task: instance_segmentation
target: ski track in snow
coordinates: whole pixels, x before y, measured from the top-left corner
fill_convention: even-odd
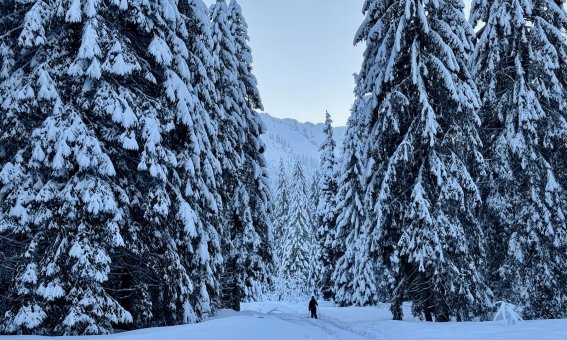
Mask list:
[[[378,330],[372,329],[366,329],[358,328],[336,318],[331,317],[325,312],[329,309],[325,307],[319,308],[318,315],[318,319],[312,319],[306,308],[304,313],[290,306],[282,305],[277,306],[265,311],[261,304],[256,312],[263,313],[267,317],[276,318],[282,320],[291,324],[290,327],[295,328],[318,329],[326,335],[328,339],[370,340],[390,340],[392,338]]]
[[[306,311],[304,316],[296,312],[283,312],[277,307],[266,314],[293,324],[289,327],[314,328],[318,328],[326,334],[328,339],[341,339],[362,340],[366,340],[370,339],[375,340],[387,339],[383,336],[377,336],[375,333],[371,334],[362,330],[355,329],[340,321],[320,314],[316,320],[310,318],[309,313]]]

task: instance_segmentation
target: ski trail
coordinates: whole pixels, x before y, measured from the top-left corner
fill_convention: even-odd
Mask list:
[[[329,339],[367,340],[391,340],[391,337],[378,331],[365,329],[359,329],[340,320],[323,316],[318,319],[311,319],[307,311],[306,310],[304,315],[293,310],[285,308],[278,307],[270,310],[265,315],[276,318],[291,324],[290,327],[299,327],[309,329],[319,330],[323,334]]]
[[[352,335],[350,336],[349,339],[353,339],[357,338],[351,336],[357,336],[361,339],[382,340],[393,340],[393,338],[385,333],[379,331],[375,329],[367,329],[354,326],[340,320],[330,317],[325,316],[323,319],[313,320],[316,321],[323,321],[323,327],[329,327],[340,330],[347,333]]]

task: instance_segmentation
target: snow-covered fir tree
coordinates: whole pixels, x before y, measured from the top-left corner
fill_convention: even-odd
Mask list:
[[[273,255],[271,231],[271,195],[264,154],[266,147],[261,138],[266,129],[258,114],[255,110],[263,110],[256,79],[252,72],[252,57],[251,50],[248,44],[248,27],[238,3],[232,0],[229,6],[229,20],[230,30],[235,42],[235,53],[237,64],[238,83],[241,94],[240,103],[246,127],[246,136],[243,147],[244,160],[243,165],[238,174],[242,190],[246,191],[249,199],[243,198],[240,203],[234,202],[240,206],[247,206],[250,211],[250,223],[249,230],[238,231],[239,244],[235,245],[238,268],[237,272],[239,289],[242,293],[242,300],[248,301],[258,299],[270,284],[273,267]],[[244,215],[237,214],[239,220],[247,219]]]
[[[364,181],[364,167],[362,149],[367,133],[366,125],[361,118],[363,111],[368,105],[369,96],[356,100],[353,106],[351,116],[348,121],[348,126],[344,143],[341,164],[339,165],[340,173],[338,180],[338,191],[335,199],[337,217],[335,230],[333,234],[332,248],[337,261],[332,276],[334,299],[339,306],[348,306],[353,305],[362,306],[375,304],[383,294],[377,283],[377,278],[380,278],[380,267],[374,269],[375,259],[371,258],[372,255],[378,256],[376,250],[373,254],[365,248],[368,243],[368,236],[363,228],[364,222],[368,213],[363,205],[366,185]]]
[[[115,179],[116,170],[99,134],[104,129],[108,138],[115,139],[122,156],[127,151],[118,140],[122,134],[125,139],[132,136],[128,131],[133,119],[128,117],[129,127],[122,125],[123,111],[117,110],[115,123],[104,110],[90,110],[101,95],[92,88],[103,75],[102,61],[104,44],[101,38],[106,27],[98,21],[98,4],[93,2],[83,8],[79,1],[68,8],[58,7],[53,2],[33,1],[24,4],[13,2],[6,5],[14,11],[1,19],[2,23],[15,19],[24,24],[2,36],[2,45],[8,47],[13,57],[12,69],[3,77],[9,88],[4,94],[2,109],[3,134],[2,195],[0,215],[1,229],[15,238],[24,239],[25,247],[21,252],[13,273],[10,294],[11,303],[5,318],[3,332],[28,333],[92,334],[109,332],[112,322],[132,322],[132,316],[103,288],[110,272],[110,253],[125,245],[118,227],[124,223],[124,205],[117,197],[123,189]],[[121,69],[126,73],[125,66],[140,68],[134,59],[122,59]],[[6,143],[21,132],[20,143],[10,146]],[[69,76],[73,77],[74,87],[63,87]],[[71,51],[64,50],[69,44],[74,46]],[[90,122],[85,124],[87,110]],[[116,71],[110,66],[105,72]]]
[[[6,1],[0,7],[0,29],[5,35],[4,39],[0,39],[0,157],[0,166],[6,163],[9,159],[13,158],[16,151],[20,149],[27,139],[30,129],[25,125],[26,117],[13,115],[8,116],[3,113],[9,104],[12,96],[12,92],[16,85],[10,81],[15,64],[14,45],[7,39],[14,39],[16,34],[12,33],[18,29],[21,17],[13,15],[16,10],[16,1]],[[25,248],[26,242],[17,241],[17,235],[7,228],[0,225],[0,235],[2,239],[0,253],[0,260],[3,264],[0,269],[0,309],[5,312],[9,307],[9,289],[13,274],[18,258]]]
[[[272,252],[269,240],[269,221],[270,197],[265,162],[263,155],[265,147],[260,138],[265,129],[254,109],[262,109],[255,79],[251,72],[251,56],[250,49],[247,45],[247,27],[238,4],[234,1],[229,8],[224,0],[219,0],[210,7],[210,16],[212,23],[212,49],[215,86],[218,92],[219,138],[217,150],[220,156],[223,175],[222,190],[224,224],[223,231],[223,251],[226,255],[223,278],[223,305],[238,310],[242,299],[247,300],[258,298],[264,286],[269,283],[272,258]]]
[[[237,205],[243,205],[235,200],[236,192],[241,186],[237,172],[243,167],[244,157],[242,147],[245,141],[245,121],[243,109],[241,104],[243,94],[239,88],[235,41],[229,28],[228,7],[224,0],[219,0],[210,7],[209,13],[212,24],[212,52],[214,73],[213,78],[218,97],[217,115],[219,124],[218,138],[216,149],[223,173],[221,194],[222,200],[222,243],[223,253],[226,254],[222,280],[222,306],[238,310],[241,298],[241,291],[238,280],[237,245],[239,237],[239,231],[234,221],[235,217],[243,222],[244,216],[238,216]],[[241,199],[248,195],[239,195]]]
[[[275,252],[274,250],[275,260],[277,267],[281,266],[282,250],[282,246],[287,226],[290,206],[289,181],[287,170],[283,161],[280,158],[280,163],[276,186],[274,204],[274,209],[272,215],[272,231],[274,242]]]
[[[317,213],[317,207],[319,203],[321,192],[318,184],[320,176],[319,170],[317,168],[308,181],[308,203],[309,203],[308,207],[310,216],[311,224],[313,227],[313,233],[316,234],[317,228],[316,229]]]
[[[320,163],[319,174],[317,183],[319,190],[319,196],[316,211],[316,235],[318,246],[318,273],[317,286],[321,291],[324,298],[328,299],[333,297],[331,276],[337,260],[333,247],[334,234],[336,230],[336,197],[338,189],[337,178],[338,177],[335,153],[336,144],[333,134],[332,120],[330,114],[326,111],[325,118],[325,139],[320,147]]]
[[[235,42],[238,73],[238,78],[242,93],[244,93],[249,108],[260,110],[264,110],[259,91],[256,77],[252,74],[252,63],[253,61],[251,48],[248,44],[249,39],[248,32],[248,25],[243,15],[241,7],[236,0],[231,0],[229,6],[229,10],[230,30],[234,38]]]
[[[484,123],[483,137],[486,148],[486,156],[490,161],[484,187],[486,202],[485,227],[490,240],[489,269],[492,283],[497,299],[511,302],[522,307],[524,318],[559,318],[567,316],[567,263],[565,256],[567,251],[566,194],[567,125],[566,121],[567,97],[567,47],[566,42],[567,16],[561,2],[552,0],[500,1],[485,0],[473,2],[471,17],[472,24],[480,22],[486,23],[478,33],[478,41],[471,63],[472,74],[477,81],[483,103],[481,113]]]
[[[287,220],[287,224],[283,238],[279,271],[281,276],[287,283],[289,288],[299,290],[304,294],[308,294],[314,289],[313,275],[315,242],[311,220],[309,213],[308,190],[304,172],[298,161],[294,166],[292,175],[293,181],[289,190],[289,214]]]
[[[321,193],[319,186],[319,179],[320,175],[317,169],[313,174],[310,180],[308,180],[308,199],[309,223],[311,227],[311,233],[313,236],[313,242],[311,254],[312,254],[312,269],[309,281],[314,288],[314,292],[320,295],[321,290],[318,284],[320,274],[322,270],[318,261],[319,255],[321,250],[317,238],[318,227],[317,224],[317,207],[319,203]]]
[[[217,146],[217,151],[221,160],[224,180],[223,184],[225,191],[223,199],[225,204],[238,187],[237,171],[242,167],[244,157],[242,147],[245,141],[246,113],[242,104],[245,102],[244,93],[240,87],[238,75],[238,67],[239,63],[236,56],[236,43],[230,28],[228,6],[224,0],[219,0],[210,7],[209,13],[212,24],[211,30],[212,34],[212,53],[214,73],[213,78],[215,87],[218,94],[218,113],[219,126]],[[229,206],[224,209],[230,210]]]
[[[484,281],[484,236],[477,219],[480,196],[475,180],[484,162],[479,150],[481,143],[477,131],[480,120],[476,112],[480,105],[477,91],[466,66],[474,32],[464,17],[462,1],[458,0],[424,1],[405,0],[401,1],[367,0],[364,4],[366,18],[356,35],[355,42],[366,42],[363,65],[357,80],[356,94],[359,99],[369,96],[366,107],[362,108],[358,117],[368,128],[367,138],[363,141],[365,172],[361,181],[367,187],[363,205],[367,213],[362,231],[357,240],[359,256],[366,256],[375,268],[355,269],[355,273],[380,272],[382,266],[388,268],[393,277],[392,288],[392,311],[395,319],[402,319],[401,302],[408,300],[413,301],[413,313],[428,320],[445,321],[450,319],[469,320],[484,313],[492,306],[491,293]]]
[[[184,40],[187,45],[187,64],[183,65],[188,76],[185,80],[190,82],[190,90],[195,96],[192,109],[194,113],[187,123],[188,127],[182,131],[184,144],[180,145],[180,152],[177,157],[179,166],[183,169],[179,177],[180,190],[192,204],[192,208],[196,221],[197,237],[191,246],[199,250],[199,256],[194,256],[191,263],[192,269],[191,273],[195,286],[195,291],[199,296],[196,307],[198,314],[209,315],[214,307],[220,306],[220,285],[219,278],[224,255],[220,250],[222,221],[221,211],[222,201],[220,194],[222,190],[221,184],[222,171],[218,153],[215,152],[219,133],[218,96],[213,80],[214,76],[213,59],[211,54],[212,44],[211,24],[208,15],[208,7],[200,0],[185,0],[178,3],[180,12],[185,18],[188,34]]]
[[[126,327],[143,327],[200,321],[214,311],[220,292],[222,214],[221,185],[221,165],[234,161],[229,158],[218,160],[227,145],[215,144],[228,117],[216,104],[222,92],[217,92],[213,37],[206,7],[200,0],[178,2],[169,0],[140,2],[85,0],[36,0],[32,1],[5,1],[0,8],[0,27],[7,28],[0,37],[1,95],[1,172],[0,231],[4,240],[17,240],[14,270],[4,274],[12,277],[7,299],[9,306],[1,327],[4,333],[66,334],[108,334],[116,324]],[[233,205],[247,221],[266,214],[266,209],[236,187],[232,189],[239,201]],[[239,130],[238,145],[240,149],[247,131]]]

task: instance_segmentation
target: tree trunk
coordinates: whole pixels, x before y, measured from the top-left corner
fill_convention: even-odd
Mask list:
[[[400,295],[399,297],[395,297],[394,301],[392,303],[390,308],[393,316],[393,320],[403,320],[403,312],[402,307],[403,299]]]
[[[234,281],[233,292],[232,309],[239,312],[241,309],[240,303],[241,299],[241,292],[237,281],[235,276]]]
[[[448,322],[450,319],[449,311],[449,307],[440,293],[436,293],[435,306],[436,318],[436,322]]]

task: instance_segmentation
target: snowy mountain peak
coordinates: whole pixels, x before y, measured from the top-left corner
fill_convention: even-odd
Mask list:
[[[298,160],[304,169],[307,178],[313,175],[319,166],[319,147],[325,136],[323,132],[324,127],[324,123],[301,123],[296,120],[287,118],[283,119],[273,117],[266,113],[260,113],[262,120],[266,126],[267,131],[262,137],[267,146],[267,150],[265,155],[268,169],[271,175],[271,180],[274,182],[281,159],[289,169]],[[337,145],[340,147],[344,138],[346,127],[336,127],[334,130],[334,135],[337,140]]]

